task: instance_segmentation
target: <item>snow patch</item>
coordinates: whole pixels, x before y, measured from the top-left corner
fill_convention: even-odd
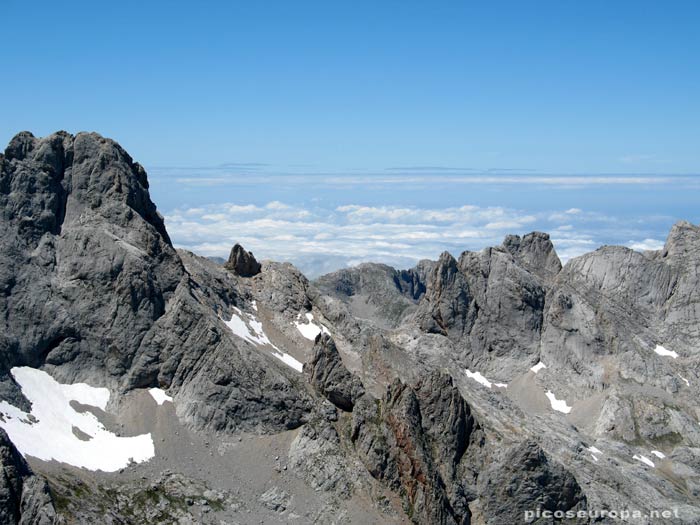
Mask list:
[[[303,364],[292,356],[282,351],[271,342],[263,330],[262,323],[253,316],[243,312],[234,306],[234,312],[231,320],[225,323],[235,335],[256,346],[268,346],[272,348],[271,354],[278,359],[298,372],[302,372],[303,368]]]
[[[467,377],[473,379],[484,386],[488,388],[492,388],[492,383],[485,378],[480,372],[472,372],[468,369],[466,369],[466,373]]]
[[[28,367],[14,367],[11,372],[26,398],[32,403],[31,413],[26,413],[5,401],[0,401],[0,412],[3,416],[0,423],[22,455],[35,457],[45,461],[53,460],[94,471],[114,472],[129,465],[132,461],[137,463],[147,461],[155,455],[154,443],[150,434],[128,437],[120,437],[106,429],[91,412],[79,412],[71,406],[71,401],[105,410],[110,395],[107,388],[95,388],[83,383],[69,385],[59,383],[46,372]],[[74,428],[90,438],[86,440],[78,438],[74,432]]]
[[[685,378],[679,374],[679,377],[685,382],[687,386],[690,386],[689,380]]]
[[[663,347],[664,346],[657,345],[654,350],[655,353],[661,356],[667,357],[671,357],[674,359],[678,358],[680,356],[674,351],[670,351]]]
[[[465,370],[467,377],[468,377],[476,381],[484,386],[491,389],[493,385],[500,388],[507,388],[507,383],[493,383],[487,379],[479,372],[472,372],[468,369]]]
[[[650,459],[645,456],[641,455],[636,455],[636,453],[633,457],[633,459],[637,460],[651,467],[655,467],[655,464]]]
[[[539,361],[536,365],[530,368],[531,371],[536,374],[541,370],[548,367],[541,361]]]
[[[149,393],[158,405],[162,405],[165,401],[173,403],[173,398],[165,393],[165,391],[159,388],[150,388],[148,391]]]
[[[303,370],[303,364],[292,356],[278,350],[272,352],[272,355],[280,360],[284,363],[297,371],[301,373]]]
[[[587,448],[587,449],[591,454],[592,459],[596,462],[598,462],[599,458],[594,454],[597,454],[602,455],[603,453],[597,447],[593,446],[592,446]]]
[[[306,313],[305,316],[307,320],[307,323],[302,323],[297,320],[293,323],[304,338],[314,341],[320,333],[324,333],[330,335],[330,331],[322,324],[314,322],[314,317],[312,313]],[[302,318],[300,313],[297,319]]]
[[[545,393],[550,402],[552,409],[566,414],[571,413],[572,407],[567,405],[566,401],[562,399],[563,400],[557,400],[554,394],[549,390]]]
[[[662,459],[666,458],[666,455],[660,451],[656,450],[652,450],[651,453],[655,456],[660,459]]]
[[[249,314],[244,313],[239,309],[234,306],[234,312],[230,321],[225,323],[232,331],[237,336],[255,345],[265,345],[274,346],[269,339],[263,330],[262,325],[256,318]]]

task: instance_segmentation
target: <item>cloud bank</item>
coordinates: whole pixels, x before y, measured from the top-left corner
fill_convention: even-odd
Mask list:
[[[505,207],[483,207],[474,205],[440,208],[424,208],[412,206],[379,206],[346,204],[333,207],[293,205],[274,200],[264,205],[241,203],[224,203],[176,209],[166,213],[166,224],[176,246],[207,256],[226,257],[232,245],[237,242],[254,252],[258,258],[292,262],[310,277],[367,261],[380,262],[400,268],[412,267],[421,259],[436,259],[443,250],[458,255],[465,250],[479,250],[489,246],[499,245],[507,233],[523,234],[534,230],[549,231],[560,258],[564,261],[592,250],[605,243],[623,244],[637,250],[658,249],[664,242],[650,237],[648,225],[573,208],[536,213]]]

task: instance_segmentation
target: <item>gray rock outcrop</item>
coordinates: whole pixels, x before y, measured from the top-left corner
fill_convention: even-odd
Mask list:
[[[574,476],[561,465],[553,462],[547,457],[538,444],[532,441],[526,441],[511,448],[502,461],[491,465],[479,480],[482,509],[488,524],[505,524],[525,521],[526,512],[547,511],[565,513],[571,513],[565,523],[589,523],[589,518],[576,519],[578,511],[587,509],[586,497]],[[531,523],[552,523],[559,520],[541,519],[530,519]]]
[[[502,247],[484,249],[480,252],[464,252],[457,261],[450,253],[442,253],[428,280],[425,297],[414,316],[422,331],[446,336],[460,348],[464,363],[486,368],[498,359],[498,367],[505,368],[532,360],[538,355],[548,283],[560,266],[547,236],[533,234],[522,239],[510,236]]]
[[[251,252],[247,251],[239,244],[235,244],[231,251],[228,259],[224,266],[227,270],[231,271],[237,275],[243,277],[251,277],[257,275],[261,270],[261,265],[255,258]]]
[[[364,387],[358,378],[350,373],[343,364],[333,339],[328,334],[320,333],[316,338],[313,351],[313,356],[309,362],[304,365],[304,372],[309,375],[309,381],[315,390],[340,409],[351,412],[357,399],[364,394]]]
[[[468,446],[480,434],[466,403],[452,384],[451,379],[434,372],[413,389],[397,380],[388,388],[385,398],[380,400],[367,395],[360,398],[353,413],[350,435],[356,451],[371,475],[402,495],[406,512],[416,523],[457,524],[468,523],[471,516],[458,468]]]
[[[56,514],[52,498],[45,480],[33,473],[24,459],[9,439],[5,431],[0,428],[0,525],[50,525],[55,523]]]

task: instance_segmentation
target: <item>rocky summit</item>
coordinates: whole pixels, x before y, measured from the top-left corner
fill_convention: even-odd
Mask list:
[[[506,237],[501,245],[455,257],[448,252],[405,271],[370,263],[325,275],[311,282],[290,264],[261,260],[237,244],[225,265],[174,247],[150,195],[146,171],[115,142],[93,133],[57,133],[40,139],[25,131],[12,139],[0,160],[0,523],[400,524],[629,523],[700,523],[700,227],[684,222],[674,225],[662,250],[641,252],[608,245],[562,265],[546,232]]]

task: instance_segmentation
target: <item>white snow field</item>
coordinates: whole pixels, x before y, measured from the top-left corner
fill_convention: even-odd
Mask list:
[[[234,306],[234,312],[231,320],[225,323],[235,335],[255,345],[265,345],[274,346],[267,337],[262,328],[262,324],[256,318],[251,315],[244,313],[239,309]]]
[[[262,323],[253,316],[243,312],[234,306],[234,312],[231,320],[225,323],[235,335],[251,343],[256,346],[267,346],[272,347],[271,354],[284,363],[298,372],[302,372],[304,365],[292,356],[282,351],[271,342],[263,330]],[[257,312],[257,306],[255,308]]]
[[[163,405],[166,401],[173,403],[173,398],[165,393],[166,392],[159,388],[150,388],[148,391],[149,393],[158,405]]]
[[[654,350],[655,353],[661,356],[667,357],[671,357],[675,359],[679,357],[679,354],[674,351],[670,351],[663,347],[664,346],[657,345]]]
[[[652,450],[651,453],[655,456],[660,459],[662,459],[666,458],[666,456],[663,452],[656,450]]]
[[[301,373],[303,370],[303,364],[292,356],[288,354],[278,350],[271,352],[273,356],[280,360],[288,366]]]
[[[314,317],[312,313],[306,313],[305,316],[307,320],[307,323],[302,323],[297,320],[294,323],[297,329],[304,338],[314,341],[318,334],[322,332],[330,335],[329,330],[321,324],[314,321]],[[297,317],[301,319],[301,314]]]
[[[493,383],[487,379],[479,372],[472,372],[468,369],[465,370],[467,377],[468,377],[476,381],[484,386],[491,389],[493,385],[500,388],[507,388],[507,383]]]
[[[31,413],[27,413],[5,401],[0,401],[0,426],[5,429],[13,443],[24,456],[32,456],[45,461],[53,460],[94,471],[114,472],[129,465],[132,461],[137,463],[147,461],[155,455],[154,443],[150,434],[128,437],[120,437],[106,429],[91,412],[77,412],[70,403],[74,401],[104,410],[111,395],[107,388],[95,388],[83,383],[69,385],[59,383],[46,372],[28,367],[14,367],[11,372],[26,398],[32,403]],[[74,429],[89,438],[85,440],[78,437]]]
[[[536,374],[541,370],[548,367],[541,361],[540,360],[537,364],[530,368],[531,371]]]
[[[546,395],[550,402],[552,409],[566,414],[571,413],[572,407],[567,405],[566,401],[562,399],[563,400],[557,400],[554,394],[551,390],[548,390],[545,395]]]
[[[594,461],[598,463],[599,459],[595,454],[597,454],[602,455],[602,451],[600,451],[597,447],[593,446],[589,446],[587,450],[591,453],[591,456]]]
[[[634,454],[633,459],[637,460],[651,467],[655,467],[655,463],[645,456],[641,455],[635,455]]]

